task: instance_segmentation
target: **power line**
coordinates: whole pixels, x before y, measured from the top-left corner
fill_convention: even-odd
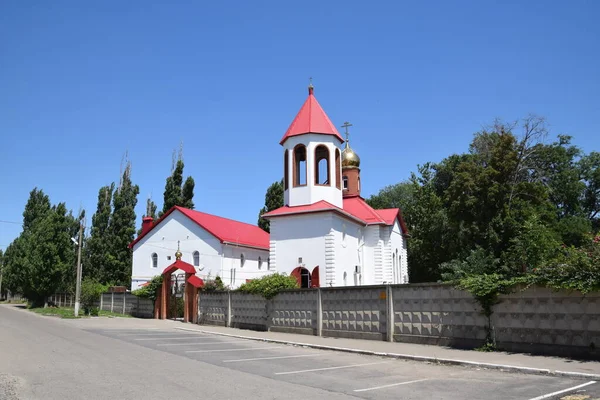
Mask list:
[[[22,223],[20,222],[8,221],[4,220],[0,220],[0,223],[13,224],[17,225],[21,225],[22,227]]]

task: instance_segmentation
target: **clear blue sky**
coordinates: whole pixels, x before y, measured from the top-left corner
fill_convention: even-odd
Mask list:
[[[0,220],[19,222],[29,192],[35,185],[49,194],[53,202],[65,201],[70,209],[86,208],[90,224],[100,186],[118,181],[121,158],[127,150],[133,165],[133,181],[141,187],[137,210],[139,225],[148,194],[161,206],[165,180],[170,171],[172,151],[184,142],[185,173],[196,180],[195,204],[199,210],[255,224],[267,186],[282,177],[280,138],[306,98],[308,78],[313,77],[317,98],[336,125],[351,121],[353,146],[362,158],[363,197],[367,197],[386,185],[405,180],[420,163],[439,160],[454,152],[465,152],[474,132],[498,117],[512,120],[533,112],[548,117],[553,134],[571,134],[585,151],[599,150],[600,80],[600,2],[596,1],[363,1],[108,1],[0,1]],[[0,222],[0,248],[4,248],[20,232],[20,226]]]

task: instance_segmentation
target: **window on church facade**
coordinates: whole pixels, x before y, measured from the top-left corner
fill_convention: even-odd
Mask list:
[[[284,153],[284,190],[287,190],[289,186],[289,181],[288,183],[289,177],[289,167],[288,150],[286,149]]]
[[[303,186],[307,184],[307,167],[306,148],[303,144],[298,144],[294,149],[294,179],[293,186]]]
[[[323,145],[318,145],[315,150],[315,185],[330,185],[330,179],[329,156],[329,149]]]
[[[193,265],[197,267],[200,265],[200,255],[199,251],[194,251],[193,254]]]
[[[156,253],[152,253],[151,257],[152,263],[152,268],[158,268],[158,255]]]
[[[349,177],[345,176],[343,178],[343,188],[344,190],[348,190],[348,178]]]
[[[263,263],[262,258],[260,255],[258,258],[258,268],[259,270],[262,269],[262,265]]]
[[[245,264],[245,257],[243,253],[240,256],[240,267],[242,267],[243,268]]]
[[[340,157],[340,153],[339,149],[336,149],[335,153],[336,173],[336,188],[339,189],[341,188],[341,168]]]

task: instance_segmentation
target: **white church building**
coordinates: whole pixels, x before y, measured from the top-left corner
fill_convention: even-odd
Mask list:
[[[132,290],[147,282],[175,261],[173,257],[179,245],[184,260],[192,264],[201,278],[220,276],[226,286],[236,288],[246,281],[276,272],[295,276],[302,288],[408,283],[407,251],[406,246],[407,230],[399,208],[375,210],[360,197],[360,157],[350,148],[346,124],[346,141],[342,138],[316,99],[311,84],[308,97],[280,142],[283,148],[284,206],[262,215],[270,221],[270,235],[256,226],[176,206],[156,221],[144,217],[141,234],[129,245],[133,249]]]
[[[376,210],[369,206],[360,195],[360,159],[350,146],[348,138],[344,141],[316,99],[311,84],[308,97],[280,142],[283,147],[284,191],[284,206],[262,215],[270,221],[270,265],[275,271],[296,276],[304,287],[322,286],[326,287],[383,284],[408,283],[408,275],[406,241],[407,231],[400,209],[390,209]]]

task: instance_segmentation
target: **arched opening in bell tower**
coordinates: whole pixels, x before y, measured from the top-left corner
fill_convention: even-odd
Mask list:
[[[325,145],[320,145],[315,148],[315,185],[330,185],[329,149]]]
[[[294,149],[294,179],[293,186],[305,186],[307,183],[307,155],[306,148],[303,144],[298,144]]]

